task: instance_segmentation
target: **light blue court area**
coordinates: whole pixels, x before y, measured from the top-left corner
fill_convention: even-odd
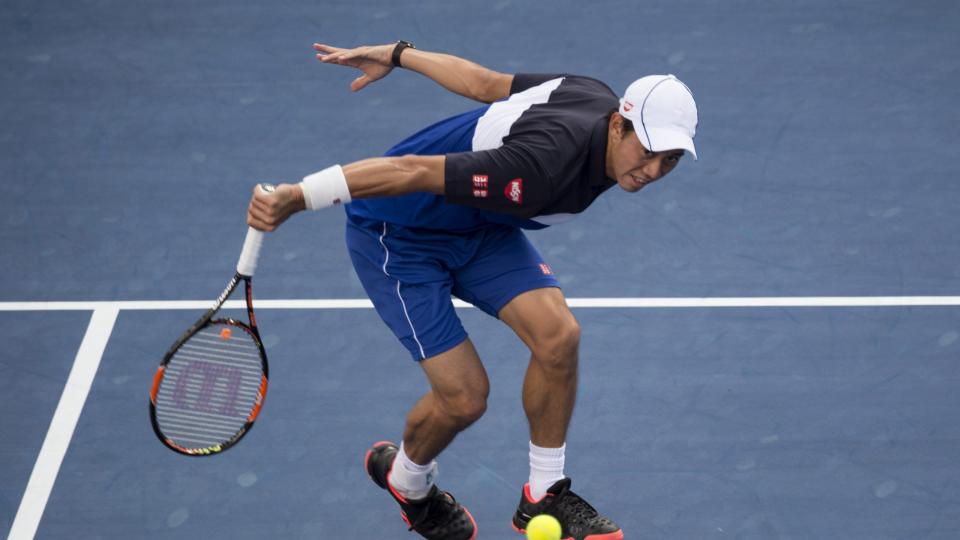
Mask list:
[[[256,181],[292,182],[328,166],[376,155],[425,126],[477,105],[401,69],[357,94],[347,88],[355,73],[313,60],[313,41],[346,46],[409,40],[422,49],[458,54],[502,72],[576,73],[600,78],[618,92],[642,74],[674,73],[691,87],[699,104],[698,162],[684,160],[669,177],[633,196],[613,188],[573,222],[529,235],[558,277],[583,328],[580,392],[566,459],[574,489],[620,523],[629,539],[954,539],[960,537],[960,178],[957,91],[960,85],[960,4],[948,0],[652,1],[646,3],[500,0],[416,3],[213,0],[57,2],[0,2],[0,506],[0,534],[11,540],[236,538],[410,540],[393,502],[364,476],[361,457],[372,442],[400,437],[405,413],[426,389],[425,379],[367,303],[346,254],[342,211],[296,216],[266,239],[255,285],[260,323],[271,362],[271,386],[261,418],[246,439],[220,457],[195,459],[175,455],[154,439],[146,401],[155,367],[171,341],[211,303],[232,273],[245,232],[245,208]],[[472,509],[483,540],[515,538],[508,525],[527,474],[527,433],[519,397],[527,353],[506,327],[475,309],[457,309],[488,368],[492,386],[488,413],[440,457],[440,484]]]

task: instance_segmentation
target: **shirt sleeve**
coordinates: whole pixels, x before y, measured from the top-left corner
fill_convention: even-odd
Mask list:
[[[515,74],[511,85],[510,91],[510,95],[521,92],[550,80],[567,76],[563,74],[544,74],[522,73]]]
[[[552,200],[554,195],[553,176],[545,164],[543,152],[537,149],[536,145],[513,141],[495,149],[472,152],[447,154],[445,164],[445,198],[447,202],[525,218],[537,216]]]

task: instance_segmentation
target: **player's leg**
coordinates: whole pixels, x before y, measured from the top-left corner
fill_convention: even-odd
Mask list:
[[[420,363],[430,383],[431,390],[421,398],[408,415],[403,440],[405,452],[412,461],[419,464],[429,464],[452,441],[454,437],[481,417],[485,411],[489,389],[487,374],[471,341],[466,339],[456,347]]]
[[[580,328],[575,318],[568,308],[551,269],[519,229],[505,226],[491,226],[485,233],[485,240],[467,264],[455,270],[453,293],[508,324],[532,352],[523,387],[523,404],[529,420],[532,442],[542,447],[559,447],[563,445],[576,397],[578,355]]]
[[[422,361],[421,365],[430,382],[431,390],[421,398],[408,415],[402,448],[387,442],[376,443],[368,452],[364,462],[367,472],[378,485],[388,490],[401,507],[403,517],[409,527],[429,539],[474,539],[477,533],[477,526],[469,512],[448,493],[440,490],[435,483],[438,470],[435,459],[456,435],[482,416],[485,409],[489,386],[486,373],[470,340],[466,339],[454,348]]]
[[[476,537],[477,527],[468,511],[434,483],[437,469],[434,457],[463,429],[484,412],[488,390],[486,374],[452,306],[450,295],[452,280],[445,269],[430,254],[437,249],[439,240],[427,236],[409,237],[410,232],[388,224],[348,221],[347,242],[356,272],[380,316],[423,369],[430,381],[431,389],[410,412],[402,446],[387,442],[377,443],[368,451],[364,461],[366,471],[378,486],[388,491],[401,508],[401,514],[409,527],[429,539],[469,540]]]
[[[522,293],[509,302],[499,313],[499,318],[509,325],[530,350],[531,355],[523,385],[523,406],[529,422],[531,442],[539,447],[556,448],[563,446],[576,398],[578,378],[578,356],[580,333],[579,324],[567,306],[565,299],[559,288],[539,288]]]
[[[624,535],[617,525],[599,513],[570,489],[571,481],[563,472],[566,434],[576,398],[579,342],[580,330],[549,267],[518,229],[491,229],[488,241],[467,266],[455,273],[454,293],[507,323],[528,347],[531,355],[523,387],[523,402],[530,426],[530,482],[524,486],[513,522],[514,529],[522,531],[531,517],[540,513],[550,513],[561,522],[564,537],[579,540],[620,540]]]
[[[624,535],[615,523],[598,513],[581,498],[570,490],[571,480],[564,475],[565,441],[576,398],[580,328],[559,288],[541,288],[522,293],[509,302],[499,313],[500,319],[510,326],[532,352],[523,387],[523,403],[530,427],[530,481],[525,486],[512,525],[521,532],[531,517],[547,510],[561,522],[564,538],[572,537],[578,540],[620,540]]]
[[[448,235],[417,232],[380,222],[358,224],[351,221],[348,225],[347,238],[351,256],[357,274],[382,319],[408,350],[428,378],[431,389],[416,405],[408,416],[403,438],[405,455],[418,464],[429,464],[452,440],[455,435],[478,419],[485,411],[489,385],[486,372],[451,303],[453,280],[445,266],[438,260],[455,240]]]

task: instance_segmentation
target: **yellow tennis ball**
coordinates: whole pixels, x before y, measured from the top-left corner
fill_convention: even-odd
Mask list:
[[[560,540],[562,532],[561,526],[558,520],[552,516],[547,514],[540,514],[532,518],[528,523],[526,529],[526,533],[528,540]]]

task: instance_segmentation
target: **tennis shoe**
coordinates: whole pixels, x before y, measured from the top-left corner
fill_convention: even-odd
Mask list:
[[[433,485],[425,498],[414,500],[406,499],[389,484],[389,476],[399,448],[391,442],[383,441],[375,444],[367,452],[365,459],[365,467],[368,474],[379,487],[388,491],[401,508],[401,516],[411,531],[415,531],[428,540],[475,540],[477,535],[477,527],[474,519],[467,509],[458,503],[452,495]]]
[[[565,477],[549,488],[545,496],[538,501],[533,501],[530,495],[529,483],[524,486],[520,502],[512,521],[513,529],[524,534],[528,522],[535,516],[541,514],[548,514],[554,517],[560,522],[562,529],[561,540],[620,540],[624,538],[622,530],[611,520],[600,514],[581,497],[570,490],[571,479]]]

